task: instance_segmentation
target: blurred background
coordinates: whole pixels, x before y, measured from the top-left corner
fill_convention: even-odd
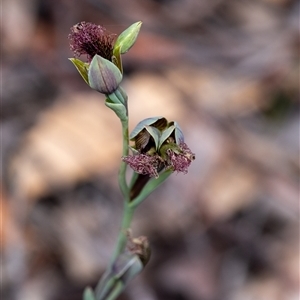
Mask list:
[[[175,174],[147,199],[136,212],[132,228],[134,236],[147,235],[152,247],[152,257],[144,272],[135,279],[119,300],[299,300],[299,15],[299,0],[143,0],[76,0],[3,0],[1,29],[2,75],[1,147],[2,155],[1,191],[2,198],[1,245],[2,297],[6,300],[79,300],[86,285],[94,286],[105,269],[113,248],[120,224],[122,200],[118,187],[117,176],[121,153],[121,131],[119,121],[104,104],[104,97],[87,86],[67,58],[72,57],[67,38],[71,26],[81,21],[85,21],[103,25],[111,32],[118,34],[134,22],[141,20],[143,24],[137,43],[123,58],[125,75],[122,85],[129,95],[130,125],[131,130],[143,118],[162,115],[168,119],[178,121],[184,132],[186,142],[196,155],[187,175]]]

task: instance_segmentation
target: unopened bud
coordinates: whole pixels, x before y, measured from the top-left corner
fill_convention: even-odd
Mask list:
[[[120,84],[122,80],[122,75],[118,67],[108,60],[98,55],[95,55],[92,60],[89,67],[88,74],[88,79],[90,87],[96,90],[101,93],[108,95],[113,93],[117,89]]]
[[[127,52],[134,44],[136,40],[140,30],[142,23],[141,21],[135,23],[130,26],[119,35],[114,45],[114,51],[113,49],[114,54],[119,53],[119,54],[123,54]]]

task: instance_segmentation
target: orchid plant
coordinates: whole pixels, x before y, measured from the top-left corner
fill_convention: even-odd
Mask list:
[[[152,117],[140,121],[129,135],[128,118],[127,94],[120,86],[123,76],[122,56],[134,45],[143,22],[137,22],[131,25],[118,36],[110,33],[102,26],[86,22],[80,22],[72,27],[69,36],[70,47],[75,57],[70,59],[86,83],[93,89],[105,95],[105,105],[114,111],[122,124],[123,147],[118,178],[124,202],[123,218],[115,249],[107,269],[94,290],[88,286],[85,290],[83,296],[83,300],[112,300],[117,298],[133,278],[142,271],[150,258],[150,246],[147,238],[143,236],[136,238],[132,238],[130,227],[135,210],[145,199],[151,193],[174,172],[181,172],[186,174],[191,163],[195,158],[195,156],[184,141],[183,133],[177,122],[168,120],[162,116]],[[131,179],[127,181],[126,174],[128,165],[132,170]],[[79,57],[85,55],[87,61],[81,61]]]

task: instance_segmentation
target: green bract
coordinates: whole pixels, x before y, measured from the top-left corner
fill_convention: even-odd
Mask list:
[[[125,251],[118,257],[112,266],[110,270],[107,271],[102,278],[99,288],[99,293],[96,292],[97,300],[102,300],[113,299],[117,296],[124,290],[131,280],[143,270],[143,264],[138,255],[132,253],[128,251]]]
[[[89,64],[82,61],[78,59],[74,58],[69,58],[69,59],[74,65],[82,77],[89,86],[88,75],[88,70]]]
[[[122,75],[118,67],[111,62],[105,59],[98,55],[95,55],[92,60],[89,67],[88,74],[88,80],[90,87],[96,90],[101,93],[108,95],[113,93],[118,87],[122,80]]]
[[[93,290],[89,287],[88,287],[84,290],[83,299],[84,300],[96,300]]]

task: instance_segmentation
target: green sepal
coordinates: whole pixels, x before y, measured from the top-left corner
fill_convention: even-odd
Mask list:
[[[156,123],[158,123],[160,125],[161,123],[167,125],[167,121],[164,117],[158,116],[159,117],[155,117],[147,118],[139,122],[136,126],[132,131],[130,135],[130,140],[132,140],[144,129],[146,125],[153,125]]]
[[[93,290],[92,291],[91,287],[86,287],[83,294],[83,300],[96,300]]]
[[[117,66],[110,61],[96,54],[93,58],[90,64],[88,71],[88,81],[91,88],[96,90],[101,93],[108,95],[113,93],[119,86],[122,80],[122,74]]]
[[[147,125],[145,125],[145,128],[148,132],[153,138],[155,143],[155,148],[157,151],[159,143],[161,134],[159,130],[157,128]]]
[[[159,149],[170,135],[171,135],[175,128],[175,126],[173,125],[171,126],[165,130],[163,132],[161,135],[161,136],[158,147]]]
[[[175,140],[177,144],[181,144],[180,143],[184,142],[184,136],[182,130],[179,125],[176,121],[173,121],[168,124],[171,125],[175,126]]]
[[[142,23],[141,21],[135,23],[130,26],[119,35],[114,45],[113,54],[113,55],[117,56],[117,54],[123,54],[127,52],[134,44],[136,40],[140,30]]]
[[[78,59],[74,58],[69,58],[69,59],[74,65],[78,71],[79,73],[87,84],[89,85],[88,76],[88,70],[89,64],[82,61]]]

